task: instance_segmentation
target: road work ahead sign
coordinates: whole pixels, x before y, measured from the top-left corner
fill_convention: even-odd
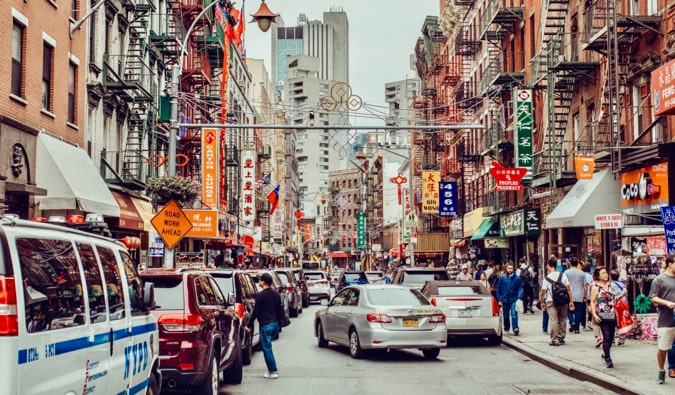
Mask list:
[[[172,199],[164,208],[155,215],[151,221],[151,223],[164,242],[167,248],[172,249],[190,230],[193,226],[179,205]]]

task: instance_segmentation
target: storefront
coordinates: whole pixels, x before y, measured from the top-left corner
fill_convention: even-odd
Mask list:
[[[476,250],[475,257],[469,259],[474,263],[479,260],[483,260],[487,262],[493,262],[497,264],[501,264],[508,260],[509,254],[507,241],[504,237],[504,233],[500,226],[499,216],[493,216],[491,217],[484,217],[478,228],[470,239],[470,249]]]
[[[500,215],[500,227],[504,236],[508,241],[509,255],[515,263],[521,258],[525,258],[527,262],[532,264],[536,269],[540,260],[537,253],[538,249],[538,238],[541,232],[541,213],[539,208],[528,208],[506,214]]]

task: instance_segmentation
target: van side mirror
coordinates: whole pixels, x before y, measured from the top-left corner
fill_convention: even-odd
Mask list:
[[[236,298],[234,293],[228,293],[227,298],[227,304],[230,306],[234,306],[236,302]]]
[[[154,295],[154,283],[150,282],[145,282],[144,287],[144,296],[143,301],[146,309],[151,310],[153,310],[157,308],[157,307]]]

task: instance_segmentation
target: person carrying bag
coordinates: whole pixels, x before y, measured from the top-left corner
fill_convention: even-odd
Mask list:
[[[604,267],[597,267],[593,274],[595,285],[591,291],[591,308],[593,319],[599,324],[602,335],[602,344],[603,352],[602,357],[604,360],[607,368],[612,368],[613,364],[610,353],[611,347],[613,343],[616,330],[617,320],[615,306],[615,302],[616,296],[609,278],[609,274]]]

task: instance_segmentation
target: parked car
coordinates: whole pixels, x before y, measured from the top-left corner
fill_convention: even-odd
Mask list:
[[[354,284],[368,284],[369,282],[367,277],[364,271],[354,270],[345,270],[341,272],[336,285],[336,293],[345,287]]]
[[[475,281],[427,281],[421,292],[430,300],[431,304],[441,309],[446,316],[446,326],[448,336],[458,336],[487,337],[490,343],[494,345],[502,344],[502,319],[498,302],[492,296],[488,288]]]
[[[326,272],[319,270],[305,270],[304,274],[305,278],[309,291],[310,301],[319,301],[322,299],[329,299],[331,287]]]
[[[392,283],[395,284],[409,286],[421,290],[426,281],[433,281],[450,280],[448,273],[444,268],[411,267],[403,267],[397,271]]]
[[[297,282],[295,275],[287,268],[279,268],[274,270],[280,278],[288,296],[289,308],[289,317],[297,317],[302,311],[303,306],[302,301],[302,294]]]
[[[304,308],[308,307],[310,302],[310,296],[308,286],[306,282],[304,273],[304,269],[299,267],[292,267],[288,269],[295,275],[298,286],[301,292],[302,306]]]
[[[365,271],[366,277],[367,277],[370,284],[377,284],[382,283],[382,284],[386,283],[385,276],[383,272],[378,270],[373,270],[369,271]]]
[[[159,337],[160,367],[163,379],[162,389],[170,391],[192,392],[208,395],[217,395],[219,385],[219,376],[222,371],[226,383],[241,383],[243,375],[243,366],[241,344],[243,327],[240,319],[227,303],[226,298],[212,276],[205,271],[190,268],[180,269],[152,268],[141,272],[141,278],[154,283],[157,308],[152,311],[159,323]]]
[[[331,341],[348,347],[351,356],[357,359],[363,356],[363,351],[370,349],[405,349],[416,348],[421,350],[427,359],[434,359],[438,357],[441,347],[447,346],[447,335],[445,325],[445,316],[440,309],[432,306],[428,299],[417,290],[407,287],[382,284],[348,286],[339,292],[326,306],[315,313],[314,330],[320,348],[326,348]]]
[[[330,282],[332,287],[336,287],[338,281],[341,274],[345,269],[337,267],[333,267],[329,275]]]
[[[255,298],[258,292],[256,285],[251,275],[247,271],[236,269],[217,269],[208,271],[215,279],[218,285],[230,304],[232,304],[236,313],[242,321],[242,326],[247,326],[251,315],[255,306]],[[259,345],[259,330],[257,320],[253,326],[253,331],[242,331],[243,337],[241,342],[242,348],[242,359],[244,365],[249,365],[252,360],[253,349]]]
[[[247,272],[251,275],[257,290],[259,293],[262,289],[259,284],[259,276],[264,273],[268,273],[272,276],[273,280],[272,288],[278,292],[281,299],[285,314],[287,319],[290,317],[289,304],[289,293],[286,292],[286,288],[278,274],[273,270],[267,270],[264,269],[260,270],[250,270]]]

